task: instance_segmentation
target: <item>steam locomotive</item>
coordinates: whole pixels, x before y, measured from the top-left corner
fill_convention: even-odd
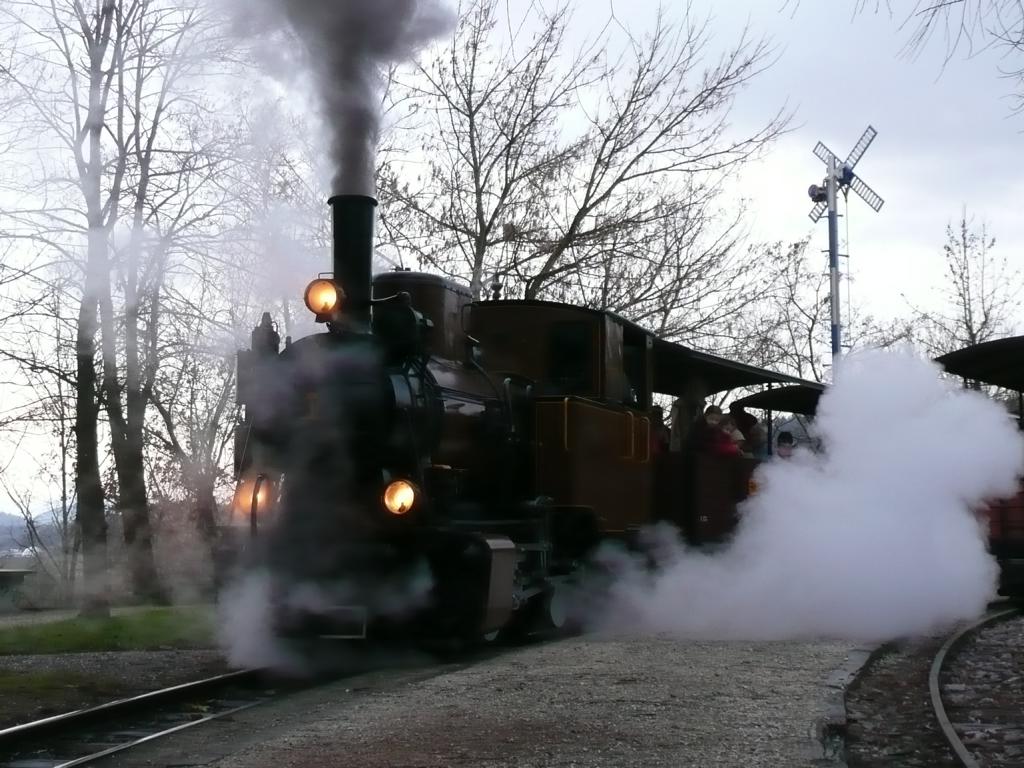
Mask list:
[[[655,519],[673,521],[693,543],[715,541],[733,529],[736,504],[745,497],[755,461],[697,456],[662,449],[652,408],[656,392],[676,398],[685,419],[713,392],[762,384],[816,385],[663,341],[615,314],[554,302],[495,299],[475,302],[466,288],[438,276],[405,271],[371,275],[375,199],[343,194],[332,198],[333,272],[308,284],[304,302],[327,331],[283,344],[267,313],[252,333],[251,348],[238,353],[238,400],[245,412],[236,434],[234,523],[249,552],[273,575],[277,631],[349,638],[393,630],[464,641],[537,624],[561,628],[569,617],[565,596],[587,555],[602,539],[626,539]]]

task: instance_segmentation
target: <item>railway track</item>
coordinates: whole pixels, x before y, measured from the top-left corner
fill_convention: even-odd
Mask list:
[[[242,670],[191,682],[11,727],[0,731],[0,768],[67,768],[94,763],[163,737],[236,714],[287,694],[296,693],[361,675],[431,669],[439,664],[437,658],[400,646],[351,654],[342,662],[336,652],[324,657],[316,675],[299,678],[283,678],[261,669]],[[469,665],[502,654],[506,647],[500,643],[465,655],[452,666]]]
[[[1019,608],[1004,608],[990,613],[980,620],[950,636],[934,656],[928,676],[929,693],[934,714],[939,727],[960,766],[964,768],[984,768],[999,766],[1021,766],[1024,762],[1024,620]]]
[[[271,679],[261,670],[243,670],[179,685],[11,727],[0,731],[0,768],[67,768],[88,764],[158,738],[240,712],[265,702],[284,690],[295,686]]]

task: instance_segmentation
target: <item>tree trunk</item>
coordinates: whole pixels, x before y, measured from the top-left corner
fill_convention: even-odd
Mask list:
[[[126,407],[122,412],[117,375],[113,310],[109,290],[101,304],[101,311],[105,365],[105,389],[107,397],[107,410],[111,422],[113,451],[120,492],[118,508],[122,517],[126,559],[133,592],[138,598],[152,602],[166,602],[166,596],[158,576],[153,549],[153,540],[145,478],[143,422],[145,418],[146,394],[143,389],[139,350],[137,272],[137,261],[140,245],[136,235],[141,228],[140,224],[133,234],[133,242],[130,247],[127,281],[125,327],[126,357],[125,389]]]
[[[197,484],[194,512],[197,530],[204,544],[212,550],[216,540],[216,505],[213,482],[204,478]]]
[[[153,540],[144,475],[144,467],[141,450],[132,445],[133,440],[124,440],[115,455],[120,492],[118,508],[122,518],[126,558],[133,591],[137,598],[158,603],[167,601],[158,576],[153,549]]]
[[[75,431],[76,435],[76,458],[75,479],[77,490],[77,521],[81,534],[83,564],[82,615],[109,615],[108,596],[107,529],[104,506],[104,496],[99,467],[97,425],[99,407],[96,396],[95,341],[97,326],[97,299],[93,289],[94,279],[88,274],[78,319],[76,346],[77,366]],[[97,246],[96,239],[104,236],[103,231],[90,230],[90,262]]]
[[[212,566],[211,579],[206,584],[206,590],[210,597],[215,597],[220,585],[225,577],[225,563],[218,548],[216,518],[216,502],[214,494],[214,483],[211,475],[209,480],[204,474],[198,480],[193,510],[195,526],[204,547],[203,555]]]
[[[76,146],[76,161],[85,204],[88,229],[84,286],[78,322],[76,344],[77,368],[75,430],[77,438],[77,457],[75,473],[78,499],[77,520],[81,534],[83,565],[83,615],[109,615],[108,559],[104,496],[98,461],[98,429],[97,372],[95,366],[96,336],[98,328],[97,314],[105,286],[109,289],[108,247],[100,180],[103,168],[101,140],[104,126],[104,60],[114,13],[114,3],[107,0],[95,20],[96,39],[90,49],[88,108],[84,127],[88,148],[88,160]]]

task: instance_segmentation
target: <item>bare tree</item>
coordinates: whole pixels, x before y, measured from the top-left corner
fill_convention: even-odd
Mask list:
[[[825,381],[831,376],[831,303],[829,275],[823,262],[815,264],[808,255],[808,240],[789,244],[775,243],[760,247],[758,258],[771,266],[769,273],[775,277],[751,305],[735,319],[736,344],[734,348],[737,358],[813,381]],[[904,319],[880,320],[853,307],[844,314],[844,352],[850,352],[869,347],[882,348],[912,341],[912,323]]]
[[[994,253],[996,241],[988,232],[984,221],[976,226],[965,208],[958,222],[947,224],[946,241],[943,247],[946,271],[944,283],[938,290],[938,302],[941,308],[929,311],[913,306],[918,342],[933,356],[990,340],[1012,332],[1024,284],[1018,271],[1010,267],[1005,256]]]
[[[174,258],[210,219],[218,201],[208,199],[209,179],[217,172],[218,153],[203,141],[197,124],[209,109],[192,89],[208,54],[207,25],[199,7],[173,0],[100,0],[91,10],[78,3],[68,7],[28,0],[5,5],[2,12],[8,30],[32,41],[10,78],[25,108],[19,118],[54,146],[41,146],[38,173],[14,182],[27,204],[5,212],[17,238],[41,244],[82,269],[81,299],[77,335],[77,485],[88,593],[96,595],[95,607],[102,608],[106,571],[104,497],[98,463],[100,404],[108,415],[117,483],[116,503],[121,516],[132,583],[139,596],[159,598],[161,590],[154,566],[143,460],[146,412],[159,355],[160,295]],[[100,332],[102,376],[96,376],[96,333]],[[83,259],[78,240],[86,241]]]
[[[748,319],[759,327],[745,333],[753,347],[744,358],[814,381],[824,381],[828,369],[830,333],[830,287],[828,275],[820,264],[817,269],[808,261],[806,240],[786,245],[779,243],[766,247],[771,256],[780,266],[779,279]]]
[[[535,7],[517,23],[508,40],[502,41],[501,7],[497,0],[471,0],[458,8],[459,22],[450,45],[418,68],[409,82],[393,84],[388,97],[405,100],[411,113],[422,116],[419,152],[426,157],[426,171],[409,180],[413,170],[396,161],[385,171],[386,195],[402,206],[391,216],[404,216],[419,227],[405,231],[402,244],[413,249],[423,262],[450,275],[467,278],[474,295],[479,298],[486,272],[495,272],[495,250],[516,248],[528,228],[535,228],[543,216],[545,188],[568,161],[575,144],[560,138],[558,121],[572,106],[575,92],[598,77],[595,55],[587,50],[559,68],[570,12],[564,4],[548,15]],[[524,28],[534,20],[540,29],[531,35]]]
[[[897,10],[891,0],[855,0],[857,12],[872,9],[877,12],[884,7],[890,15],[897,15],[902,28],[908,30],[907,51],[913,53],[922,49],[936,37],[942,37],[947,64],[959,51],[970,57],[987,49],[999,49],[1003,53],[999,70],[1001,75],[1012,82],[1013,112],[1024,111],[1024,26],[1024,4],[1016,0],[917,0],[912,4],[901,4]]]
[[[170,460],[172,468],[163,483],[163,497],[188,504],[192,524],[208,547],[214,544],[217,521],[216,491],[230,475],[225,466],[234,432],[234,374],[233,335],[216,328],[217,314],[209,309],[221,287],[209,279],[198,297],[208,305],[203,313],[178,313],[164,341],[168,348],[155,385],[153,401],[160,420],[149,427],[152,441]],[[233,323],[231,310],[224,306],[220,311],[224,324]]]
[[[552,283],[546,291],[547,298],[578,303],[623,315],[662,336],[702,348],[729,352],[735,347],[735,317],[747,312],[773,288],[778,279],[778,267],[761,249],[744,246],[741,225],[742,209],[731,219],[712,209],[716,198],[705,190],[694,190],[685,206],[671,205],[666,216],[638,228],[613,231],[606,239],[595,242],[576,267],[563,279]],[[715,229],[710,226],[712,219],[719,222]]]
[[[91,12],[80,5],[69,8],[52,7],[49,13],[36,2],[16,2],[5,5],[2,11],[9,34],[32,35],[33,49],[22,52],[24,67],[12,66],[10,78],[27,110],[26,121],[51,138],[73,158],[73,175],[65,180],[78,186],[85,227],[68,219],[77,210],[50,205],[43,208],[7,210],[7,218],[14,221],[22,237],[69,251],[59,238],[70,229],[85,230],[86,242],[83,279],[75,342],[77,360],[75,421],[77,518],[82,534],[85,587],[84,613],[99,614],[107,612],[107,558],[104,495],[99,466],[97,375],[95,364],[99,306],[109,274],[108,234],[118,215],[124,170],[124,162],[107,165],[103,151],[110,97],[124,52],[125,41],[117,35],[124,17],[119,3],[106,0]],[[46,226],[39,227],[39,217],[46,219]]]
[[[50,501],[45,515],[40,513],[34,501],[32,488],[24,486],[19,487],[0,472],[0,487],[24,522],[26,539],[18,544],[31,553],[41,571],[56,588],[56,602],[62,605],[66,604],[73,598],[80,541],[77,527],[73,522],[71,512],[75,500],[65,497],[59,502]],[[41,464],[37,470],[46,472],[48,468]],[[62,479],[66,482],[69,478],[65,474]],[[68,490],[65,484],[63,490]]]
[[[261,312],[273,307],[280,311],[282,336],[292,335],[303,328],[302,290],[323,269],[330,246],[329,210],[326,205],[328,190],[318,183],[317,165],[323,149],[315,144],[313,131],[306,120],[288,113],[279,103],[253,99],[255,103],[239,104],[239,117],[234,139],[239,158],[221,180],[230,201],[230,221],[218,240],[218,259],[206,258],[205,272],[197,282],[201,291],[208,290],[211,281],[225,291],[227,300],[217,310],[233,310],[230,316],[222,316],[221,329],[236,333],[247,324],[252,325]]]
[[[75,354],[70,339],[74,337],[74,318],[63,310],[69,298],[67,281],[52,274],[48,280],[22,278],[18,283],[27,296],[20,319],[32,324],[34,332],[17,345],[10,337],[3,340],[7,350],[7,362],[14,365],[18,374],[16,380],[2,383],[9,395],[21,393],[19,412],[15,421],[21,431],[17,445],[12,446],[10,463],[0,469],[0,484],[11,502],[23,517],[27,536],[23,546],[33,552],[41,568],[55,583],[61,603],[72,597],[76,576],[80,537],[75,519],[74,468],[74,388]],[[32,502],[42,492],[45,510]]]
[[[179,266],[174,280],[165,284],[161,303],[160,362],[148,392],[158,418],[148,420],[146,429],[153,494],[164,509],[187,510],[184,516],[198,531],[200,544],[212,545],[218,517],[218,501],[232,477],[229,456],[234,424],[234,351],[242,345],[262,311],[270,310],[279,318],[282,337],[313,329],[312,318],[301,307],[303,286],[321,270],[330,241],[325,192],[316,183],[315,163],[317,150],[305,121],[289,114],[279,105],[244,93],[233,106],[237,111],[230,124],[232,159],[211,182],[223,199],[223,210],[209,242]]]
[[[388,193],[403,204],[404,241],[427,266],[468,280],[476,297],[489,279],[508,284],[527,299],[582,291],[575,298],[590,303],[625,306],[606,295],[611,276],[631,273],[620,265],[635,257],[654,267],[667,256],[665,271],[686,272],[686,259],[700,261],[730,238],[728,222],[720,225],[711,203],[731,171],[764,148],[783,129],[785,118],[778,114],[759,128],[738,137],[726,129],[729,106],[740,90],[771,62],[767,43],[742,38],[716,61],[703,63],[710,36],[707,24],[694,22],[687,12],[679,23],[660,12],[653,30],[642,39],[632,35],[613,18],[600,38],[570,54],[564,35],[572,19],[568,4],[546,13],[534,5],[522,20],[503,19],[497,0],[473,0],[461,8],[459,24],[448,47],[420,67],[415,77],[392,92],[407,94],[424,137],[417,148],[426,168],[395,160],[385,175]],[[664,250],[664,235],[681,226],[687,233],[674,244],[690,250]],[[614,53],[614,41],[625,38],[622,50]],[[641,280],[641,268],[630,279]]]

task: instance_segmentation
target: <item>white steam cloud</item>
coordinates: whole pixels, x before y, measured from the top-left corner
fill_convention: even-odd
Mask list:
[[[237,668],[266,668],[293,675],[315,674],[317,659],[308,655],[310,636],[300,636],[295,643],[280,637],[276,621],[284,614],[300,611],[309,616],[329,616],[336,606],[372,606],[375,616],[400,621],[428,604],[433,581],[427,562],[421,561],[412,565],[403,577],[367,587],[344,581],[326,582],[294,581],[265,568],[254,569],[238,574],[222,593],[219,600],[217,638],[231,666]],[[329,649],[328,658],[336,663],[350,649],[339,643]]]
[[[265,571],[252,571],[244,577],[232,582],[221,595],[218,607],[218,640],[226,655],[230,666],[237,668],[267,668],[288,671],[300,671],[304,663],[273,633],[274,603],[271,596],[272,582],[270,574]]]
[[[687,550],[667,527],[647,530],[648,558],[656,563],[654,569],[621,552],[604,552],[601,557],[617,576],[601,610],[601,626],[702,638],[773,639],[811,637],[880,640],[915,634],[981,614],[996,590],[997,566],[986,549],[987,530],[971,510],[987,500],[1013,494],[1024,465],[1024,442],[1002,406],[940,378],[938,368],[905,352],[869,352],[850,357],[838,371],[836,384],[821,398],[816,427],[825,444],[825,454],[797,453],[793,460],[768,462],[758,470],[758,492],[741,507],[741,522],[730,545],[716,555]]]
[[[420,48],[452,27],[454,15],[438,0],[228,0],[241,33],[265,44],[255,47],[262,60],[277,77],[292,69],[295,57],[266,43],[273,39],[279,47],[278,30],[288,27],[302,46],[300,66],[312,75],[330,137],[334,173],[332,193],[374,194],[374,161],[381,120],[381,99],[385,83],[383,75],[388,66],[409,59]]]

